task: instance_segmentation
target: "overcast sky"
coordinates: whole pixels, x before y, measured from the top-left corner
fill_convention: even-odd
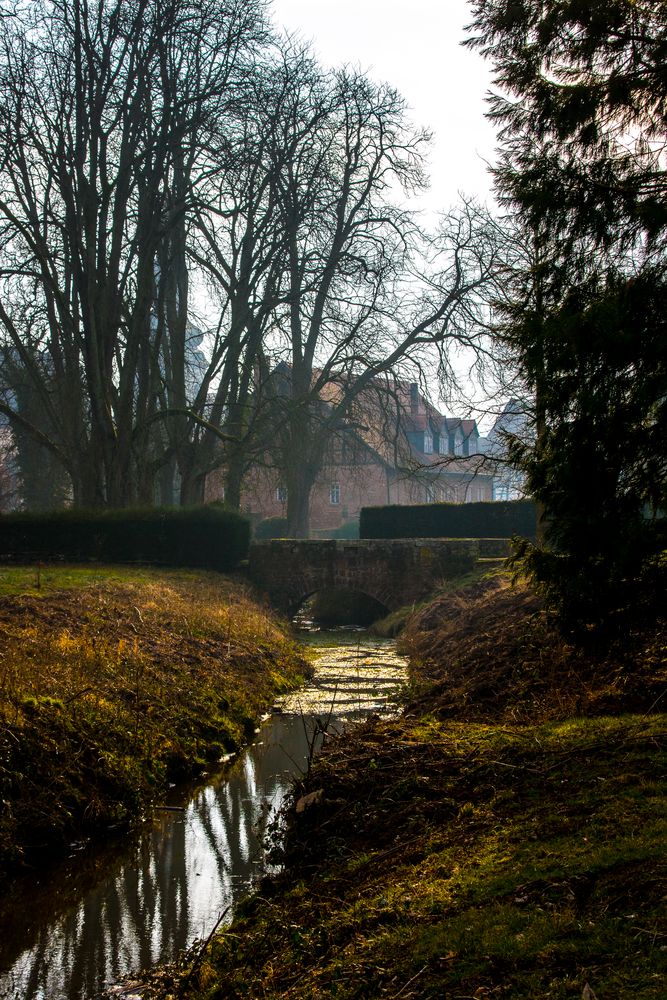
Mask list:
[[[490,184],[485,162],[493,159],[495,142],[492,128],[484,117],[485,106],[484,97],[490,86],[490,70],[477,53],[462,48],[460,42],[465,37],[464,26],[471,18],[467,0],[273,0],[274,19],[277,24],[311,41],[322,62],[328,65],[350,64],[359,67],[377,80],[389,83],[400,91],[410,106],[415,123],[434,131],[434,142],[430,157],[431,190],[424,200],[424,208],[432,212],[448,209],[456,203],[458,191],[490,201]]]

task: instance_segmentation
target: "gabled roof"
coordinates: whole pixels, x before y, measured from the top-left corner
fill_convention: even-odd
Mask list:
[[[476,421],[469,419],[443,417],[443,428],[449,433],[455,433],[455,431],[460,429],[464,438],[468,438],[475,435],[479,437]]]
[[[464,441],[479,434],[475,420],[444,416],[420,390],[418,383],[401,380],[386,380],[374,377],[356,399],[353,412],[341,419],[336,431],[352,435],[371,454],[389,468],[410,468],[418,465],[423,467],[442,466],[445,460],[453,472],[470,472],[470,457],[459,455],[455,456],[438,453],[424,453],[418,445],[424,442],[414,438],[428,430],[439,435],[460,433]],[[323,407],[333,407],[342,399],[343,387],[334,379],[323,384],[317,391]],[[271,373],[280,391],[288,390],[291,381],[291,365],[281,361]],[[313,370],[313,385],[324,375],[321,370]]]
[[[421,414],[403,413],[400,416],[401,427],[407,432],[422,431],[429,429],[439,429],[439,422],[433,419],[432,415],[425,413]]]

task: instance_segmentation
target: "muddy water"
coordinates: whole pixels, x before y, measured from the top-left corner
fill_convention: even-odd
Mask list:
[[[337,730],[368,714],[394,711],[393,696],[405,678],[405,663],[389,641],[369,639],[364,633],[351,631],[333,634],[313,632],[305,640],[317,657],[315,678],[307,687],[285,699],[264,723],[254,744],[203,787],[174,795],[168,805],[139,835],[105,849],[72,845],[72,857],[46,876],[24,880],[0,901],[0,999],[5,1000],[91,1000],[101,989],[141,968],[171,960],[195,940],[205,938],[220,918],[229,921],[235,903],[251,889],[258,876],[267,869],[266,836],[296,775],[305,771],[318,718]]]

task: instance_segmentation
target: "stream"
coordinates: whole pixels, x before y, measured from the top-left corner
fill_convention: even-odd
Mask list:
[[[0,1000],[91,1000],[105,988],[142,968],[171,961],[196,940],[204,940],[218,922],[230,923],[235,903],[251,891],[258,878],[269,870],[266,837],[294,780],[306,770],[318,718],[336,731],[372,713],[385,714],[395,711],[394,695],[406,677],[405,659],[397,655],[393,641],[370,638],[364,631],[348,629],[334,632],[304,632],[304,644],[313,647],[315,676],[307,686],[281,700],[259,729],[255,741],[217,775],[210,775],[196,787],[174,789],[165,806],[138,832],[108,846],[73,844],[71,856],[48,873],[20,879],[0,902]]]

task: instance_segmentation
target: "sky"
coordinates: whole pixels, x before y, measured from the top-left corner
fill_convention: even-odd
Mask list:
[[[274,23],[310,42],[325,65],[349,64],[367,72],[373,79],[393,85],[409,104],[414,122],[435,133],[430,158],[431,189],[419,202],[430,217],[457,204],[459,192],[487,201],[491,200],[487,163],[493,161],[495,142],[493,129],[485,119],[485,95],[491,87],[491,69],[477,53],[463,48],[460,43],[465,36],[464,25],[472,18],[467,0],[273,0]]]

